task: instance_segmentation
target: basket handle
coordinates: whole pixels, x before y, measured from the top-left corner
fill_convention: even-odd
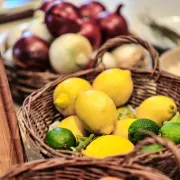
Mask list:
[[[96,67],[98,63],[98,61],[99,59],[101,63],[102,62],[102,58],[105,52],[113,48],[120,46],[124,44],[129,44],[133,43],[141,45],[148,51],[149,51],[150,55],[152,59],[153,65],[153,72],[154,74],[155,70],[158,70],[159,65],[158,61],[159,57],[158,53],[154,48],[152,45],[136,36],[132,35],[128,36],[121,36],[110,39],[103,44],[98,50],[96,55],[94,63],[94,67]],[[134,69],[136,68],[132,68],[130,69]]]
[[[151,137],[146,138],[146,139],[139,142],[136,146],[134,151],[127,156],[127,159],[133,159],[133,161],[138,159],[132,158],[130,157],[136,157],[137,154],[141,151],[143,147],[147,145],[156,144],[156,143],[162,145],[163,147],[168,149],[172,154],[175,158],[178,166],[180,169],[180,150],[172,141],[161,137],[154,134],[154,133],[147,131],[149,132],[145,132]],[[128,161],[131,163],[132,163],[132,161]]]

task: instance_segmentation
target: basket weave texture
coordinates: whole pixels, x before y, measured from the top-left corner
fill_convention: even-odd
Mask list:
[[[77,156],[81,154],[70,151],[55,150],[51,148],[44,143],[44,139],[48,131],[50,125],[56,120],[60,120],[64,117],[58,112],[57,112],[53,104],[53,97],[52,95],[55,88],[58,84],[68,78],[73,77],[81,77],[86,79],[90,82],[92,82],[98,73],[102,72],[105,69],[99,68],[95,68],[93,69],[87,70],[72,74],[63,76],[48,84],[44,87],[39,90],[34,92],[25,100],[23,105],[19,112],[19,123],[23,131],[24,131],[28,138],[30,138],[45,157],[63,157],[72,159]],[[153,61],[153,70],[131,69],[134,85],[134,89],[133,94],[128,103],[134,107],[137,107],[142,101],[151,96],[159,94],[168,96],[174,99],[176,103],[179,111],[180,109],[180,78],[165,72],[160,72],[158,66],[158,54],[151,45],[144,41],[134,36],[122,36],[110,40],[105,43],[98,51],[96,58],[96,62],[99,62],[106,51],[123,44],[132,43],[140,44],[149,51]],[[166,169],[166,173],[171,177],[180,172],[175,165],[174,153],[170,152],[173,150],[168,147],[163,151],[156,153],[143,154],[143,153],[138,154],[132,157],[132,161],[136,161],[141,164],[145,165],[156,166],[160,170]],[[174,144],[174,148],[180,153],[180,149],[178,149]],[[163,144],[166,146],[166,143]],[[143,157],[143,160],[140,158]]]
[[[34,91],[38,89],[43,87],[46,84],[56,79],[61,76],[61,75],[49,72],[35,72],[24,70],[19,69],[15,67],[10,66],[10,65],[5,63],[5,67],[6,69],[7,75],[10,85],[12,94],[14,98],[18,103],[22,103],[24,99]]]
[[[7,180],[12,178],[22,180],[26,179],[30,180],[41,179],[45,180],[46,179],[74,180],[99,180],[104,177],[115,177],[120,179],[113,179],[115,180],[170,180],[170,178],[165,175],[161,172],[157,170],[150,167],[147,167],[136,164],[130,166],[126,164],[121,164],[121,159],[117,160],[116,162],[112,159],[97,160],[93,159],[81,159],[67,160],[60,158],[53,158],[53,159],[34,161],[21,165],[17,165],[12,168],[5,174],[1,177],[1,180]]]

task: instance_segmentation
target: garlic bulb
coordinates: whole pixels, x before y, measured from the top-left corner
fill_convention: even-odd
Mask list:
[[[53,39],[52,35],[50,34],[47,28],[45,23],[41,21],[35,21],[37,20],[33,21],[32,21],[27,28],[32,34],[37,36],[47,42],[50,43]]]
[[[7,44],[9,48],[13,47],[13,46],[21,36],[24,31],[28,25],[29,24],[21,24],[17,26],[16,26],[8,32],[7,39]]]
[[[101,62],[98,62],[97,65],[98,67],[102,67],[106,69],[114,68],[119,67],[117,59],[109,52],[105,52],[101,60]],[[95,58],[97,54],[97,51],[94,51],[91,56],[91,57],[92,62]]]
[[[139,64],[142,64],[143,59],[144,61],[145,55],[145,51],[143,47],[139,45],[133,44],[126,44],[116,48],[111,52],[113,56],[117,59],[119,66],[120,67],[126,68],[130,67],[139,66]]]
[[[39,21],[42,22],[44,21],[45,17],[45,12],[39,9],[34,12],[33,17],[34,19]]]
[[[98,65],[101,66],[107,69],[114,68],[118,67],[118,61],[117,60],[111,53],[107,52],[106,52],[102,58],[102,62]]]
[[[6,62],[4,63],[10,66],[13,66],[15,62],[13,55],[13,52],[11,48],[10,48],[4,52],[3,55],[3,60]]]
[[[58,73],[66,73],[64,74],[76,72],[86,67],[90,60],[90,59],[93,49],[88,39],[83,36],[79,34],[67,33],[69,34],[66,34],[62,35],[54,40],[50,47],[49,53],[50,61],[52,68]]]

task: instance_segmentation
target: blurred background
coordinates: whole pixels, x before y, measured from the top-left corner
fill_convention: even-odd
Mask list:
[[[150,13],[153,18],[159,19],[165,17],[176,16],[180,15],[179,6],[180,8],[180,1],[178,0],[150,0],[152,1],[146,0],[98,0],[98,2],[102,2],[109,10],[114,10],[119,3],[123,3],[125,6],[122,11],[124,16],[126,17],[129,23],[130,28],[134,31],[138,31],[136,32],[144,34],[141,29],[142,22],[140,20],[139,16],[144,13]],[[6,13],[10,14],[11,13],[24,11],[30,9],[36,9],[36,8],[42,1],[42,0],[0,0],[0,16]],[[23,20],[17,20],[16,22],[12,22],[7,24],[1,24],[0,27],[0,33],[4,31],[15,24],[21,23],[25,21],[28,21],[30,19],[27,19]],[[85,1],[83,0],[66,0],[68,1],[78,5]]]

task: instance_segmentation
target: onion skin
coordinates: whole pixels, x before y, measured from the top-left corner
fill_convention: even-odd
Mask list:
[[[110,13],[106,11],[102,13],[99,14],[99,18],[98,20],[102,30],[103,36],[103,42],[107,41],[108,39],[113,38],[117,36],[123,35],[127,35],[129,34],[128,29],[128,25],[125,19],[121,14],[120,11],[123,6],[124,5],[119,5],[115,13]]]
[[[106,9],[100,2],[88,0],[89,1],[87,1],[82,5],[81,5],[80,9],[80,13],[82,17],[85,17],[95,19],[98,17],[99,13],[105,11]]]
[[[76,72],[81,70],[85,68],[89,62],[93,51],[93,49],[88,39],[85,37],[79,34],[68,33],[61,36],[60,36],[54,40],[50,47],[49,53],[51,66],[55,72],[62,74],[67,74]]]
[[[47,43],[38,37],[28,33],[28,35],[26,35],[27,33],[24,34],[15,44],[13,48],[13,55],[15,59],[15,63],[18,67],[29,70],[36,71],[45,71],[49,66],[49,48]]]
[[[93,47],[93,49],[97,49],[101,44],[102,40],[101,30],[99,26],[95,21],[89,20],[84,20],[84,21],[81,26],[80,34],[86,37],[90,42]]]
[[[80,30],[80,26],[79,22],[80,20],[80,16],[79,11],[77,7],[67,2],[58,1],[58,0],[51,4],[51,5],[48,9],[45,15],[45,22],[50,33],[55,37],[57,37],[63,34],[68,33],[78,33]]]

